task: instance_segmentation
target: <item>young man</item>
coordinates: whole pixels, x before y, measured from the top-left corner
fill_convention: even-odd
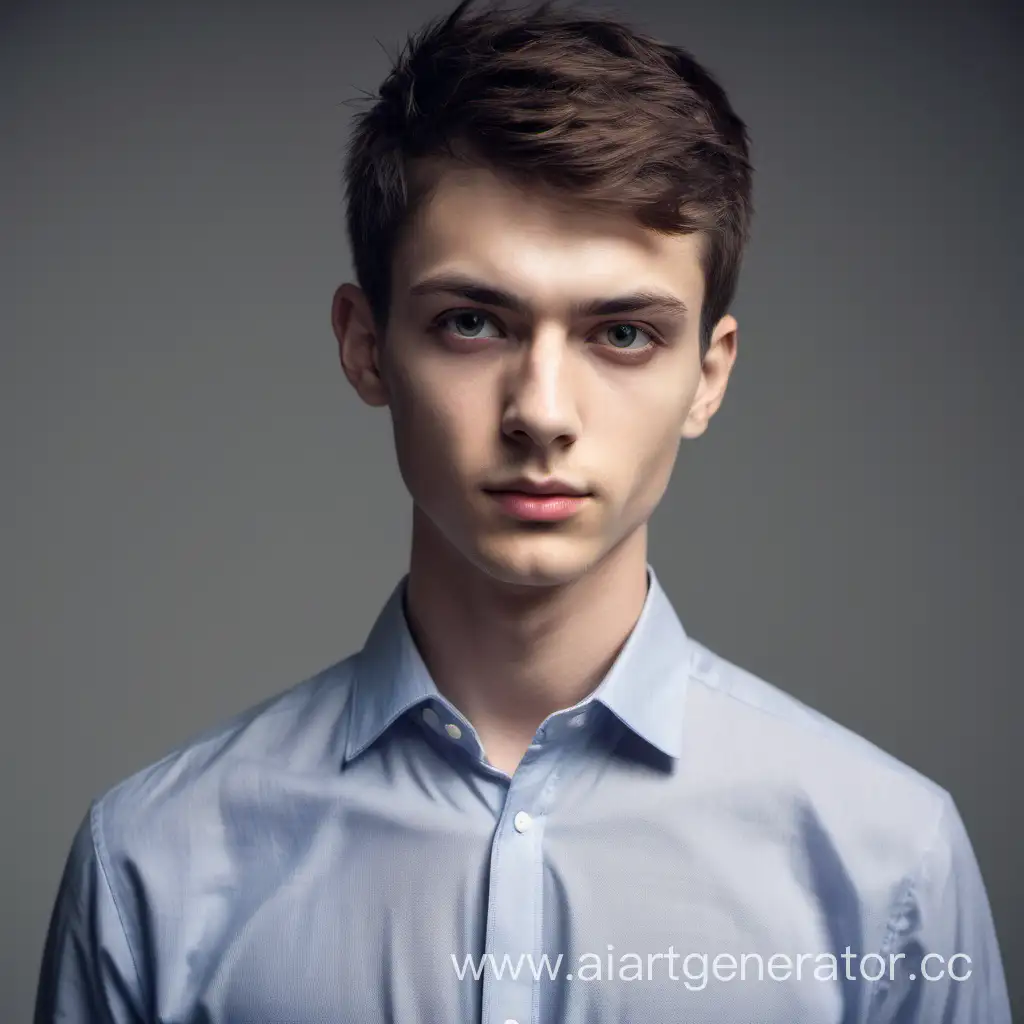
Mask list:
[[[463,5],[412,40],[371,109],[358,118],[346,170],[350,237],[359,284],[340,287],[332,310],[343,369],[362,401],[390,409],[399,465],[415,506],[410,565],[360,651],[132,777],[94,803],[74,842],[51,925],[39,991],[37,1024],[104,1022],[614,1024],[626,1021],[1009,1024],[1007,994],[985,889],[958,811],[943,789],[687,636],[647,562],[647,522],[666,487],[681,440],[700,437],[722,401],[738,344],[731,304],[752,204],[746,131],[718,84],[684,52],[572,9],[469,13]]]

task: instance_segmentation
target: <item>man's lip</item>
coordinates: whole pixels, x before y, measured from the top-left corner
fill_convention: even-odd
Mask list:
[[[590,492],[563,481],[557,480],[535,481],[520,479],[497,486],[483,488],[490,493],[516,493],[540,497],[582,497],[589,496]]]

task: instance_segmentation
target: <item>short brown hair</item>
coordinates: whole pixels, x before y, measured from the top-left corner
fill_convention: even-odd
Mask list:
[[[450,15],[434,20],[410,37],[367,111],[357,112],[344,167],[348,233],[356,275],[380,328],[387,328],[393,254],[411,214],[429,189],[413,187],[412,162],[435,156],[466,160],[527,187],[542,187],[594,208],[631,215],[642,225],[663,233],[704,232],[701,261],[705,284],[700,330],[700,354],[703,359],[714,326],[733,302],[752,212],[748,131],[715,78],[686,51],[641,34],[615,19],[546,0],[527,10],[488,9],[467,16],[472,0],[462,0]]]

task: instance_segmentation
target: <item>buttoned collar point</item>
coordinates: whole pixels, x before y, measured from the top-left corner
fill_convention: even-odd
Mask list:
[[[629,731],[674,761],[681,756],[684,708],[690,671],[691,642],[651,566],[647,566],[648,588],[641,614],[607,673],[593,693],[577,706],[558,713],[571,727],[583,725],[593,703],[600,703]],[[449,704],[438,690],[413,639],[403,607],[408,579],[406,575],[394,588],[370,630],[366,643],[356,658],[343,760],[345,765],[356,758],[413,708]]]

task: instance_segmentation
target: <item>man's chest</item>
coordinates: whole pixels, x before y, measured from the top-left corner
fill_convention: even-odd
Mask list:
[[[799,813],[782,792],[707,795],[695,800],[682,791],[633,787],[629,802],[580,780],[545,798],[512,788],[499,799],[423,795],[390,807],[385,788],[374,799],[319,801],[314,823],[301,812],[262,816],[240,839],[210,834],[210,849],[196,848],[179,919],[156,906],[156,978],[160,1020],[244,1024],[443,1020],[491,1024],[549,1024],[765,1020],[825,1024],[845,1020],[853,984],[844,978],[843,947],[863,950],[856,897],[836,856],[809,841]]]

